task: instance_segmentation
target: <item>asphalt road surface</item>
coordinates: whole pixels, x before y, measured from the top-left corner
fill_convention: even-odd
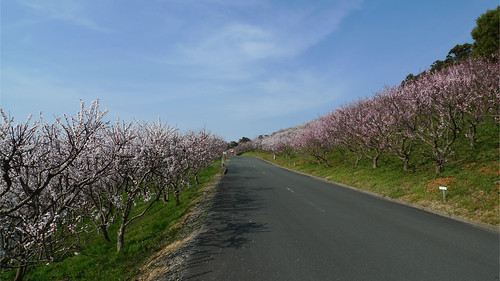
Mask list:
[[[459,280],[474,281],[499,280],[499,232],[485,230],[420,210],[405,206],[310,177],[291,172],[251,157],[232,157],[227,166],[228,172],[222,180],[214,200],[211,213],[207,218],[207,231],[201,235],[183,274],[183,280],[253,281],[268,280],[319,280],[420,280]]]

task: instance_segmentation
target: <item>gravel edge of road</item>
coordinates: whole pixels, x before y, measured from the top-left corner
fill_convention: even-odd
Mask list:
[[[416,204],[397,199],[392,198],[370,191],[354,187],[340,183],[332,181],[319,177],[285,167],[279,165],[264,159],[252,156],[245,156],[261,160],[268,163],[286,170],[320,180],[326,182],[331,183],[363,193],[392,202],[410,207],[421,210],[458,221],[474,226],[474,227],[498,233],[500,233],[500,225],[499,227],[481,222],[476,221],[434,209]]]

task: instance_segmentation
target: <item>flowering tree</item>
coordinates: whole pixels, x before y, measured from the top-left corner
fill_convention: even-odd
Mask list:
[[[277,153],[289,158],[294,154],[295,146],[296,148],[298,138],[300,138],[301,133],[304,129],[305,125],[300,125],[295,127],[286,129],[279,132],[277,136],[276,145],[276,149]]]
[[[2,143],[0,152],[2,160],[1,169],[2,179],[0,183],[0,231],[2,254],[0,259],[1,269],[18,268],[16,280],[21,280],[28,266],[41,262],[50,262],[60,259],[71,249],[77,246],[78,240],[68,239],[79,233],[76,228],[81,219],[81,192],[82,188],[96,181],[103,170],[75,169],[89,154],[87,153],[95,141],[100,138],[100,133],[106,124],[101,120],[106,113],[99,110],[99,102],[92,103],[87,112],[82,101],[77,118],[65,116],[57,119],[54,124],[48,124],[40,120],[29,126],[29,119],[23,124],[14,124],[14,120],[1,113],[3,118],[0,131]]]
[[[261,136],[252,141],[253,147],[260,149],[264,151],[272,152],[274,160],[278,155],[284,154],[286,157],[290,157],[293,151],[293,147],[295,139],[299,136],[299,132],[302,126],[297,126],[297,127],[285,129],[279,131],[267,136]]]
[[[183,149],[183,155],[180,157],[185,157],[187,162],[187,170],[194,175],[195,179],[195,184],[198,184],[198,174],[202,169],[206,167],[208,160],[209,156],[205,149],[209,147],[210,134],[204,130],[200,130],[199,132],[191,131],[181,137],[181,146]],[[186,172],[187,177],[188,172]]]
[[[457,81],[461,83],[462,90],[456,94],[464,96],[460,99],[464,102],[457,104],[458,107],[464,115],[465,126],[467,130],[466,135],[470,142],[470,146],[472,150],[476,148],[476,137],[477,127],[482,120],[488,116],[494,116],[498,118],[500,102],[500,90],[498,78],[500,75],[500,65],[498,57],[491,59],[471,57],[458,65],[454,66],[455,74],[463,78]]]
[[[407,172],[409,163],[410,157],[415,148],[416,142],[416,131],[419,124],[417,112],[419,111],[412,106],[416,105],[412,102],[416,100],[411,96],[416,92],[415,87],[415,82],[409,81],[404,86],[388,88],[386,90],[387,95],[382,100],[386,109],[391,115],[393,119],[393,132],[388,144],[388,150],[394,154],[398,158],[403,161],[403,170]]]
[[[115,196],[119,197],[119,204],[115,206],[121,218],[121,222],[117,234],[117,251],[120,252],[124,246],[124,236],[126,228],[133,221],[144,215],[161,196],[167,185],[158,186],[165,179],[169,180],[171,176],[164,172],[173,169],[171,161],[173,155],[172,148],[172,144],[177,134],[177,129],[169,127],[166,123],[159,121],[156,123],[138,123],[133,132],[135,135],[128,144],[124,145],[118,156],[118,161],[113,172],[113,180],[118,192]],[[142,212],[130,218],[132,207],[139,202],[144,202],[146,205]]]
[[[329,133],[327,125],[327,120],[324,118],[320,118],[315,120],[308,123],[300,133],[297,138],[295,145],[302,151],[313,156],[317,160],[319,164],[324,163],[325,166],[328,166],[328,154],[333,148],[333,144],[332,139]]]
[[[188,132],[184,137],[184,142],[189,168],[195,179],[195,183],[198,184],[198,173],[209,165],[213,161],[221,156],[227,145],[225,141],[221,138],[211,134],[205,130],[199,130],[198,132],[192,131]]]
[[[98,147],[96,147],[92,152],[95,158],[99,159],[107,168],[107,174],[93,184],[86,187],[83,191],[83,196],[85,197],[87,213],[94,224],[95,228],[99,230],[105,240],[110,243],[109,235],[107,229],[115,220],[119,209],[123,207],[121,187],[125,183],[116,176],[116,171],[119,170],[121,161],[127,157],[126,149],[129,148],[136,137],[136,132],[133,127],[133,123],[121,123],[118,121],[113,125],[106,129],[104,133],[105,137]]]
[[[350,106],[342,107],[336,109],[336,111],[329,115],[330,121],[331,126],[336,126],[336,128],[330,130],[335,132],[336,134],[338,146],[343,150],[349,151],[355,155],[355,161],[354,166],[357,167],[363,156],[362,148],[359,138],[358,126],[354,117],[357,113],[356,112],[357,108]]]
[[[167,174],[168,184],[172,191],[176,205],[180,205],[180,194],[183,188],[189,184],[190,167],[190,163],[187,151],[190,144],[186,139],[184,135],[180,134],[176,134],[172,139],[169,150],[169,157],[167,158],[167,162],[165,174]]]
[[[277,153],[278,155],[278,150],[279,132],[274,133],[274,134],[264,137],[260,142],[259,148],[264,151],[271,152],[273,153],[273,159],[276,159]]]
[[[394,118],[389,106],[387,108],[385,102],[387,94],[386,92],[380,92],[375,97],[357,101],[359,102],[353,106],[356,107],[355,113],[352,117],[357,124],[357,129],[354,129],[356,136],[355,141],[358,141],[363,155],[372,161],[372,168],[378,168],[378,161],[381,155],[387,148],[394,129]]]
[[[455,66],[448,67],[434,74],[428,73],[421,74],[419,78],[417,92],[415,96],[420,124],[417,130],[417,135],[428,148],[421,151],[426,156],[434,161],[437,174],[441,173],[445,163],[450,155],[454,153],[453,145],[463,128],[463,124],[462,120],[463,116],[460,105],[465,103],[464,95],[459,93],[465,91],[463,86],[468,83],[469,77],[460,75]]]

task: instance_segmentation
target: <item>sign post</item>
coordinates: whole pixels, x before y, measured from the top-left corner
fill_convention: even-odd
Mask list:
[[[443,194],[443,202],[445,202],[445,192],[447,189],[447,187],[440,186],[439,189],[440,190],[442,190]]]

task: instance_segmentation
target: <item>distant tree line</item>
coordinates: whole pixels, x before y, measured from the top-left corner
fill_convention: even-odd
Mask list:
[[[252,140],[247,137],[243,137],[239,139],[238,142],[234,141],[229,142],[228,144],[228,148],[231,149],[237,147],[239,145],[243,145],[243,144],[251,141]]]

